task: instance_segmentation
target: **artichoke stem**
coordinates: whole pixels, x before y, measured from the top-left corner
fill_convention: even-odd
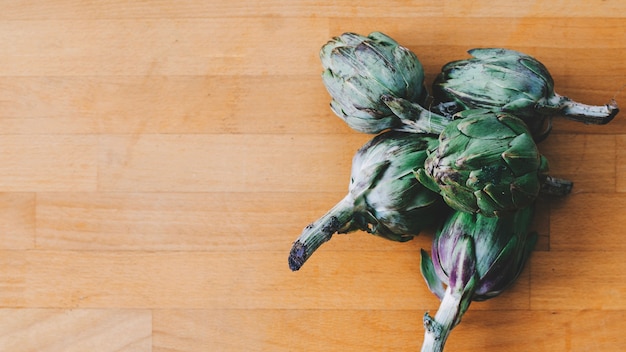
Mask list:
[[[552,196],[565,196],[572,192],[573,182],[569,180],[565,179],[557,178],[551,176],[547,176],[541,186],[540,192],[545,195]]]
[[[447,117],[426,109],[420,105],[409,101],[405,99],[389,95],[383,95],[382,100],[400,120],[403,125],[396,129],[401,131],[408,132],[432,134],[439,135],[452,120],[452,118]]]
[[[432,112],[427,110],[423,110],[420,114],[416,120],[409,120],[401,119],[405,126],[404,131],[408,131],[412,132],[439,135],[449,123],[451,120]]]
[[[425,333],[421,351],[424,352],[442,352],[448,337],[451,331],[460,321],[462,316],[469,306],[469,302],[462,302],[463,296],[453,294],[451,288],[447,287],[444,295],[442,299],[438,310],[434,318],[427,313],[424,315],[423,324],[424,322]]]
[[[554,100],[558,102],[557,108],[559,109],[561,115],[566,118],[571,120],[588,124],[604,125],[611,121],[618,114],[619,110],[618,106],[615,100],[613,98],[608,104],[600,106],[588,105],[576,102],[567,97],[561,96],[555,93]]]
[[[292,271],[297,271],[322,244],[327,241],[340,229],[351,220],[354,215],[354,202],[351,195],[348,195],[339,202],[325,214],[317,220],[304,228],[301,234],[293,244],[288,260],[289,266]]]

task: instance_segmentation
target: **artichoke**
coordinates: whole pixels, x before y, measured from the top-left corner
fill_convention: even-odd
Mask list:
[[[427,92],[424,86],[424,74],[422,66],[416,55],[412,52],[381,32],[373,32],[367,37],[353,33],[345,33],[331,40],[320,49],[320,57],[324,70],[322,74],[323,82],[332,99],[330,104],[332,111],[356,131],[375,134],[387,129],[399,127],[402,123],[381,100],[382,95],[389,95],[406,99],[412,102],[422,103],[427,98]]]
[[[554,81],[546,67],[533,57],[517,51],[499,48],[481,48],[468,51],[473,57],[469,59],[450,62],[443,66],[442,70],[433,83],[433,95],[436,103],[443,107],[442,110],[452,114],[463,109],[485,108],[491,110],[509,112],[525,121],[533,135],[539,140],[545,138],[549,132],[550,126],[544,131],[545,120],[555,115],[590,124],[605,124],[612,120],[619,110],[614,100],[604,106],[592,106],[579,103],[558,94],[554,90]]]
[[[414,176],[414,168],[423,164],[427,156],[426,150],[434,148],[438,142],[437,138],[429,135],[395,131],[388,131],[374,137],[359,149],[353,157],[350,183],[347,195],[324,215],[316,221],[304,228],[301,234],[294,243],[289,255],[289,268],[297,271],[319,246],[330,239],[334,233],[348,233],[359,229],[390,240],[403,242],[411,239],[436,220],[438,214],[444,205],[439,195],[421,185]]]
[[[436,233],[432,245],[432,260],[426,251],[422,250],[421,271],[430,290],[441,299],[440,306],[434,318],[426,313],[424,317],[425,334],[422,351],[441,351],[450,332],[460,321],[472,301],[483,301],[497,296],[513,284],[521,272],[536,242],[536,233],[528,233],[534,213],[534,203],[506,216],[498,217],[489,217],[457,211],[451,214]]]
[[[474,109],[463,111],[457,114],[458,118],[447,125],[439,137],[439,144],[431,151],[422,168],[417,170],[416,176],[421,183],[442,195],[446,203],[453,209],[488,216],[497,216],[529,205],[536,199],[547,175],[547,159],[540,154],[532,137],[523,121],[508,113]]]

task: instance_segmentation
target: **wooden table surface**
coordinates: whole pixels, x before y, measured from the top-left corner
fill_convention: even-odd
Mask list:
[[[352,154],[371,137],[351,130],[329,110],[330,99],[322,83],[318,49],[332,37],[348,31],[364,34],[381,30],[415,52],[424,65],[428,85],[445,62],[468,57],[466,50],[487,45],[521,50],[541,60],[553,74],[557,93],[591,104],[604,104],[614,97],[626,107],[626,92],[618,93],[626,82],[626,2],[618,0],[528,1],[358,1],[359,5],[346,1],[102,1],[51,0],[47,1],[4,1],[0,11],[0,351],[418,351],[423,337],[422,314],[436,311],[439,301],[428,291],[419,271],[419,249],[429,248],[432,232],[406,243],[394,243],[359,232],[332,238],[295,274],[287,266],[289,248],[304,226],[324,213],[346,194]],[[626,351],[626,111],[607,126],[588,126],[556,118],[552,135],[538,147],[551,161],[551,174],[575,181],[574,193],[562,200],[543,200],[535,226],[541,238],[524,272],[512,288],[494,300],[473,303],[446,346],[447,351]]]

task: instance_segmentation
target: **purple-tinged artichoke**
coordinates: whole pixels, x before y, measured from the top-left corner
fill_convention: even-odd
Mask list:
[[[332,99],[330,104],[332,111],[356,131],[375,134],[388,129],[395,129],[403,124],[380,99],[384,94],[402,98],[412,102],[421,103],[426,99],[427,92],[424,86],[424,74],[422,66],[416,55],[405,47],[399,45],[395,40],[380,32],[373,32],[367,37],[353,33],[345,33],[331,40],[320,49],[320,57],[324,70],[322,76],[323,82]]]
[[[553,79],[547,68],[540,62],[529,55],[516,51],[500,48],[479,48],[468,51],[473,57],[469,59],[454,61],[447,63],[435,80],[433,86],[433,94],[435,102],[449,110],[452,114],[460,110],[480,108],[511,113],[525,121],[534,137],[538,140],[545,138],[549,132],[550,126],[544,130],[545,120],[557,115],[573,120],[589,124],[605,124],[611,121],[619,111],[616,103],[613,99],[607,105],[593,106],[576,102],[555,92]]]
[[[388,131],[374,137],[359,149],[353,157],[351,176],[347,195],[324,215],[316,221],[305,227],[291,249],[288,262],[291,270],[298,270],[320,245],[329,240],[336,233],[348,233],[359,229],[390,240],[403,242],[411,239],[436,221],[444,204],[438,194],[421,185],[414,176],[415,167],[422,166],[427,155],[426,150],[434,148],[438,142],[436,137],[423,134],[393,131]]]
[[[527,207],[502,217],[489,217],[457,211],[451,214],[436,233],[432,245],[432,260],[426,251],[422,250],[421,271],[429,288],[442,301],[434,318],[426,313],[424,317],[425,334],[422,352],[433,351],[442,351],[447,338],[453,328],[460,323],[462,317],[472,301],[483,301],[497,296],[513,284],[521,272],[536,242],[536,234],[529,231],[534,211],[534,203]]]

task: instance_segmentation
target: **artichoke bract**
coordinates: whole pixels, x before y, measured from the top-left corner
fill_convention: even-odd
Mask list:
[[[422,250],[421,271],[430,290],[441,299],[440,306],[434,318],[426,313],[424,317],[425,334],[422,351],[441,351],[451,330],[458,324],[472,301],[483,301],[499,295],[514,283],[523,269],[536,242],[537,234],[529,232],[534,213],[534,203],[527,207],[502,217],[489,217],[457,211],[451,214],[436,233],[432,245],[432,260],[426,251]]]
[[[416,176],[421,183],[442,195],[446,203],[454,209],[471,213],[480,213],[486,216],[496,216],[528,206],[536,199],[545,180],[548,167],[546,158],[540,154],[534,141],[523,121],[508,113],[474,109],[463,111],[457,114],[459,118],[448,124],[439,136],[439,144],[431,151],[422,168],[416,170]]]
[[[387,129],[392,129],[403,124],[380,99],[385,94],[406,99],[412,102],[423,102],[426,98],[427,92],[424,86],[424,74],[422,65],[415,54],[388,36],[380,32],[373,32],[367,37],[353,33],[345,33],[331,40],[320,49],[320,57],[324,70],[322,74],[323,82],[332,99],[330,104],[332,111],[356,131],[375,134]]]
[[[607,105],[597,106],[588,105],[576,102],[555,92],[553,79],[547,68],[540,62],[531,56],[517,51],[500,48],[479,48],[468,51],[473,57],[469,59],[453,61],[445,64],[433,84],[433,95],[436,103],[451,109],[450,113],[465,109],[481,108],[512,113],[526,122],[533,135],[538,139],[546,138],[550,128],[544,130],[545,119],[558,115],[577,121],[589,124],[605,124],[613,119],[619,110],[615,101],[611,100]]]
[[[359,229],[387,239],[401,242],[410,240],[437,219],[444,204],[438,194],[421,185],[413,175],[415,166],[422,165],[427,155],[426,150],[434,147],[438,142],[436,137],[399,131],[388,131],[374,137],[359,149],[353,157],[351,176],[347,195],[324,215],[316,221],[305,227],[293,245],[289,255],[289,266],[293,271],[298,270],[320,245],[329,240],[336,233],[348,233]]]

